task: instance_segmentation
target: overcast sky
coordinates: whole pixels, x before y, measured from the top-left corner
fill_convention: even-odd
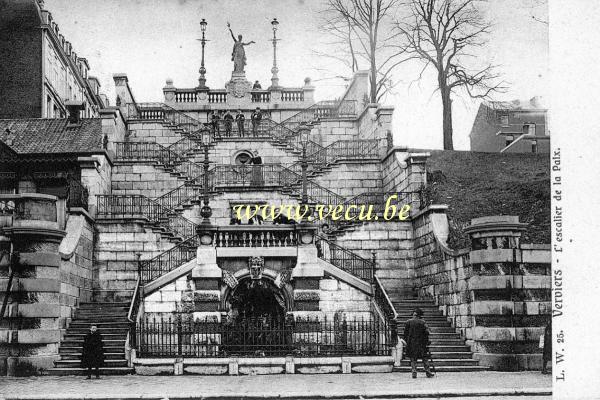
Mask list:
[[[229,21],[235,34],[243,34],[245,42],[253,40],[257,43],[246,48],[247,57],[246,76],[250,81],[259,80],[265,88],[269,86],[272,66],[271,21],[275,16],[279,21],[278,65],[281,86],[302,86],[304,77],[311,76],[317,89],[315,96],[319,100],[337,97],[343,93],[344,81],[330,79],[332,66],[337,73],[345,74],[344,67],[332,65],[331,60],[316,56],[312,50],[319,48],[325,39],[318,29],[322,1],[316,0],[157,0],[46,0],[45,6],[53,15],[61,31],[71,43],[79,56],[88,58],[92,74],[99,78],[103,88],[114,105],[114,87],[111,76],[115,73],[127,73],[137,101],[162,101],[162,91],[166,78],[172,78],[176,87],[196,87],[201,50],[199,20],[204,17],[208,22],[206,51],[207,85],[212,88],[223,88],[234,67],[230,59],[233,42],[225,25]],[[532,18],[548,21],[547,10],[543,0],[494,0],[484,5],[485,15],[495,23],[488,45],[478,56],[500,65],[504,80],[511,84],[509,92],[496,96],[497,100],[528,99],[536,95],[546,97],[547,84],[548,42],[547,25]],[[418,64],[409,64],[397,70],[395,78],[398,83],[394,95],[387,98],[385,103],[395,106],[394,121],[394,144],[425,148],[442,148],[441,103],[438,93],[433,93],[436,75],[429,73],[417,84],[410,85],[420,69]],[[469,149],[468,135],[479,103],[456,95],[454,103],[454,133],[455,149]]]

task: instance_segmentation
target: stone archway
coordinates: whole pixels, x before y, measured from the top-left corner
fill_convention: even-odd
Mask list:
[[[229,321],[236,322],[247,320],[262,320],[277,321],[284,322],[287,310],[287,305],[288,301],[284,292],[280,289],[269,279],[261,279],[257,280],[247,277],[240,280],[237,286],[229,291],[225,300],[227,305]]]

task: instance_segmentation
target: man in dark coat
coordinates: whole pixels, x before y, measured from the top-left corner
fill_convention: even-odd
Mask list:
[[[231,114],[229,110],[227,110],[223,118],[224,123],[225,127],[225,135],[228,137],[232,136],[231,135],[234,118]]]
[[[235,115],[235,119],[237,122],[238,133],[240,137],[243,137],[244,135],[244,127],[245,117],[241,110],[238,110],[238,112],[236,116]]]
[[[548,323],[545,328],[544,334],[543,355],[542,374],[549,374],[547,367],[548,362],[552,363],[552,333],[551,322]]]
[[[431,372],[428,358],[429,332],[428,328],[425,322],[422,318],[424,312],[418,308],[413,311],[413,317],[407,321],[405,325],[403,338],[406,343],[406,355],[411,361],[412,377],[417,378],[417,360],[422,358],[427,378],[435,376]]]
[[[104,351],[102,338],[95,325],[92,325],[84,340],[82,352],[82,367],[87,369],[87,379],[91,379],[92,368],[95,368],[96,379],[99,379],[99,368],[102,367],[104,360]]]
[[[262,117],[262,113],[260,109],[260,107],[257,107],[253,113],[251,115],[251,119],[253,136],[258,136],[258,130],[261,123]]]

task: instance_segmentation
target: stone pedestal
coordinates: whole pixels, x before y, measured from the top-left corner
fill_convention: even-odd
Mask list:
[[[231,80],[226,83],[225,86],[228,96],[228,102],[232,108],[249,108],[252,101],[251,97],[252,83],[246,79],[245,73],[232,73]]]

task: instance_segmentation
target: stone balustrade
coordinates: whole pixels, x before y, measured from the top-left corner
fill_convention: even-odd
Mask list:
[[[296,108],[301,109],[309,106],[314,103],[314,87],[309,85],[296,88],[287,88],[251,89],[243,93],[238,93],[225,89],[176,88],[172,85],[172,81],[168,81],[167,86],[163,87],[164,101],[166,104],[179,109],[194,109],[198,107],[223,105],[226,108],[233,108],[252,109],[257,106],[266,109],[285,107],[286,108]]]

